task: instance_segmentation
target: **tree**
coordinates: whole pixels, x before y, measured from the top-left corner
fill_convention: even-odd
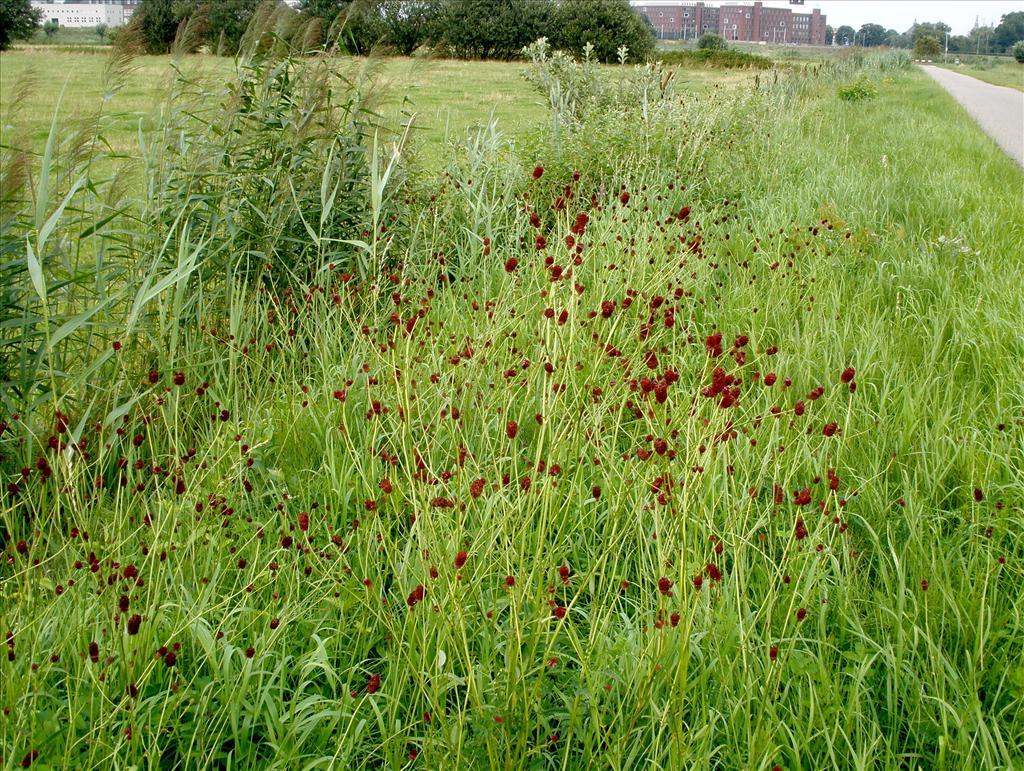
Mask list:
[[[938,56],[943,51],[942,47],[937,38],[930,36],[918,37],[914,44],[913,53],[915,57],[928,58]]]
[[[336,42],[343,49],[355,54],[366,54],[375,45],[386,37],[387,29],[384,18],[384,8],[389,5],[400,18],[402,12],[398,7],[400,0],[302,0],[300,8],[308,17],[321,19],[328,46]]]
[[[439,12],[437,0],[382,0],[380,7],[380,12],[383,22],[385,43],[393,47],[403,55],[411,55],[414,51],[433,37]]]
[[[727,46],[726,41],[720,35],[713,33],[705,33],[698,39],[697,48],[703,50],[726,50]]]
[[[175,38],[179,22],[179,18],[176,13],[174,0],[142,0],[132,15],[131,23],[141,34],[147,52],[153,54],[162,54],[168,51]]]
[[[999,25],[994,29],[993,44],[997,51],[1007,51],[1018,41],[1024,40],[1024,11],[1017,11],[1002,16]]]
[[[884,45],[886,40],[886,31],[881,25],[870,23],[862,25],[859,34],[861,40],[861,44],[866,47],[874,47]]]
[[[301,11],[311,17],[320,18],[323,22],[324,30],[329,29],[333,24],[338,15],[350,5],[350,0],[302,0],[300,7]]]
[[[329,37],[338,41],[339,47],[350,53],[358,55],[366,55],[379,43],[386,42],[387,30],[380,5],[373,3],[352,2],[336,18],[333,26],[329,31]]]
[[[13,40],[26,39],[32,36],[42,16],[41,10],[33,7],[29,0],[0,0],[0,50],[5,50]]]
[[[634,11],[627,0],[574,0],[558,4],[551,29],[552,42],[555,48],[581,56],[584,48],[589,43],[593,45],[593,56],[601,62],[614,62],[618,60],[617,50],[625,45],[630,61],[644,61],[654,54],[655,42],[651,29],[641,15]]]
[[[832,26],[826,24],[825,33],[825,45],[833,45],[834,33],[835,31]]]
[[[915,43],[920,37],[929,36],[941,41],[944,40],[946,33],[951,32],[951,27],[945,23],[939,22],[925,22],[923,23],[916,23],[908,32],[911,38],[912,43]]]
[[[49,19],[43,23],[42,28],[44,33],[47,38],[52,38],[59,30],[59,23],[54,19]]]
[[[838,45],[853,45],[856,32],[850,25],[843,25],[835,30],[834,37],[835,43]]]
[[[552,36],[552,21],[555,11],[553,3],[549,0],[442,0],[437,24],[436,41],[457,57],[485,59],[511,59],[519,56],[522,48],[543,36]]]
[[[1018,63],[1024,64],[1024,39],[1014,44],[1012,48],[1012,52],[1015,59]]]
[[[909,48],[911,44],[910,38],[894,29],[890,29],[886,31],[885,41],[885,45],[894,48]]]
[[[970,32],[968,36],[969,41],[965,51],[980,54],[993,53],[994,28],[987,26],[976,26]]]
[[[949,45],[948,50],[953,53],[972,52],[974,49],[972,44],[970,38],[964,35],[957,35],[949,37]]]
[[[194,17],[203,19],[202,30],[203,38],[212,45],[216,41],[218,52],[232,55],[238,53],[240,42],[262,0],[176,0],[173,5],[175,20],[179,24],[186,18]]]
[[[102,40],[106,38],[108,30],[108,25],[101,23],[96,25],[95,30],[96,35]]]

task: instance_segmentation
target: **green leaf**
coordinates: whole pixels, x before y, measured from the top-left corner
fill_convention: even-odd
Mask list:
[[[26,241],[26,256],[28,271],[34,288],[42,303],[47,303],[47,293],[42,271],[41,265],[30,243]]]

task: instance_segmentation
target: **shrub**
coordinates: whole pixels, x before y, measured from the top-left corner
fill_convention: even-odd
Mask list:
[[[837,90],[838,95],[842,100],[850,102],[855,102],[873,98],[877,96],[879,92],[876,86],[866,78],[862,77],[855,81],[841,86]]]
[[[713,33],[705,33],[699,38],[697,46],[699,50],[723,51],[727,49],[726,41],[720,35]]]
[[[1012,49],[1013,55],[1016,61],[1020,63],[1024,63],[1024,40],[1016,42]]]
[[[683,50],[663,52],[659,57],[664,64],[694,67],[701,67],[723,69],[756,69],[761,70],[773,68],[774,63],[766,57],[741,51],[732,50],[701,49],[699,50]]]

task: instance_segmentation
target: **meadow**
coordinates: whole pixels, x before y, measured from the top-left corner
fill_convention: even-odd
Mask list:
[[[533,63],[493,64],[300,58],[269,44],[238,63],[16,51],[0,56],[4,109],[0,188],[0,475],[0,634],[1,764],[37,768],[992,769],[1024,764],[1024,544],[1024,335],[1022,173],[940,88],[897,54],[844,57],[756,73],[580,65],[535,48]],[[18,86],[56,61],[69,80],[55,119],[59,79]],[[874,87],[860,102],[841,100],[837,89],[861,81]]]

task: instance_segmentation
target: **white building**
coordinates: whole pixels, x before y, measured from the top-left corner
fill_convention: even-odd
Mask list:
[[[59,26],[71,28],[90,28],[102,24],[111,27],[122,26],[131,13],[126,14],[125,8],[122,4],[106,3],[63,3],[41,2],[37,0],[32,2],[32,6],[42,11],[41,22],[56,21]]]

